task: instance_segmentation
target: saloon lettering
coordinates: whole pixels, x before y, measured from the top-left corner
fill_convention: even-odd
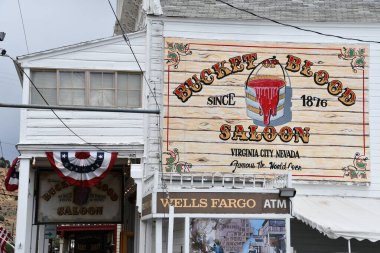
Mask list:
[[[293,129],[287,126],[282,127],[278,132],[273,126],[266,126],[261,132],[257,131],[258,126],[254,125],[250,125],[247,132],[242,125],[236,125],[233,131],[231,125],[227,124],[223,124],[220,128],[220,133],[219,138],[225,141],[230,139],[236,141],[251,141],[258,142],[264,140],[268,142],[272,142],[278,137],[284,142],[290,142],[293,138],[295,143],[298,143],[300,139],[304,144],[309,142],[310,133],[309,132],[310,128],[308,127],[303,128],[299,127],[294,127]]]
[[[211,68],[204,69],[200,72],[199,77],[195,74],[190,78],[176,88],[173,93],[183,102],[185,102],[192,96],[193,92],[200,92],[204,85],[210,85],[214,82],[215,78],[220,79],[235,73],[242,72],[244,69],[251,70],[255,68],[254,62],[257,60],[257,56],[256,52],[251,54],[246,54],[242,56],[236,56],[229,59],[230,67],[225,66],[227,62],[224,60],[215,64]],[[302,62],[301,58],[289,54],[287,57],[288,58],[285,69],[292,72],[296,72],[300,71],[300,74],[306,77],[314,77],[315,84],[322,86],[327,84],[327,89],[328,93],[334,96],[340,95],[338,99],[343,105],[348,106],[355,104],[356,99],[356,95],[354,91],[348,88],[343,88],[343,83],[339,80],[329,80],[329,73],[324,70],[319,70],[314,72],[310,69],[314,64],[306,59],[301,67]]]

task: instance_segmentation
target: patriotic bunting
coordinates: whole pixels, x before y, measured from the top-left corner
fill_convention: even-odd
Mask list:
[[[12,237],[11,237],[10,233],[9,233],[2,227],[0,227],[0,253],[7,253],[6,249],[6,245],[9,244],[13,247],[10,243]]]
[[[18,158],[16,158],[12,163],[11,167],[8,170],[5,180],[5,187],[7,191],[14,191],[18,189],[19,181],[19,164],[20,162]]]
[[[99,181],[103,179],[112,167],[117,157],[117,152],[107,153],[109,152],[46,152],[47,157],[51,164],[55,169],[59,176],[69,183],[75,185],[85,187],[90,187],[96,185]]]

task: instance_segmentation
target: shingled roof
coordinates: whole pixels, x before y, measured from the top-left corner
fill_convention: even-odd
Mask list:
[[[357,23],[372,23],[380,21],[380,0],[284,0],[222,0],[237,7],[248,10],[262,16],[280,21],[340,22]],[[221,19],[244,20],[255,20],[259,19],[251,15],[235,9],[215,0],[161,0],[161,5],[164,16],[172,17],[208,18]]]

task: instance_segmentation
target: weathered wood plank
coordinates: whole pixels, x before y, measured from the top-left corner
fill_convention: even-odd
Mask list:
[[[209,131],[209,133],[215,132],[219,132],[220,126],[224,124],[229,124],[233,126],[238,125],[242,125],[248,130],[248,126],[253,124],[252,119],[239,119],[235,120],[219,119],[207,119],[193,118],[189,119],[183,118],[169,118],[169,131],[175,130],[190,131],[188,132],[197,131]],[[362,136],[363,132],[363,124],[351,124],[353,125],[345,124],[334,124],[332,128],[331,125],[327,123],[322,123],[308,123],[307,126],[313,131],[319,134],[344,135],[357,135]],[[299,122],[292,121],[286,125],[292,128],[299,126]],[[365,127],[369,133],[368,121]],[[165,134],[168,128],[164,128]]]

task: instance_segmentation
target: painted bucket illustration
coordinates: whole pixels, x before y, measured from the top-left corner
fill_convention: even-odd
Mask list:
[[[271,125],[272,126],[280,125],[285,123],[291,121],[291,103],[292,91],[290,83],[290,77],[286,82],[286,71],[276,58],[274,57],[265,60],[258,64],[252,71],[248,77],[245,88],[247,112],[247,116],[251,118],[256,125],[265,126]]]

